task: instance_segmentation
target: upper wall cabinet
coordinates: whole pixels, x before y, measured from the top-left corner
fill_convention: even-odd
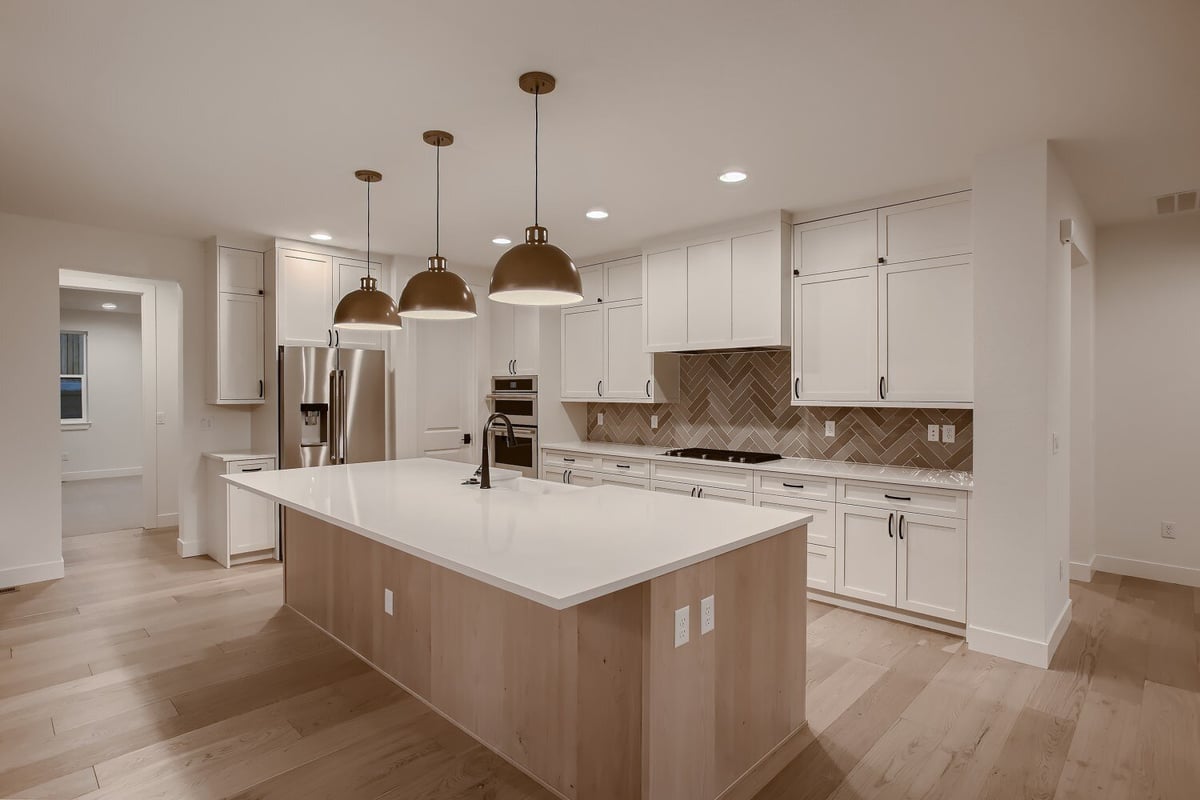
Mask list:
[[[540,338],[539,307],[520,306],[487,300],[491,336],[490,349],[493,375],[526,375],[537,374],[539,370]]]
[[[567,308],[575,308],[602,303],[638,299],[642,298],[642,260],[639,255],[627,258],[580,267],[579,271],[583,287],[583,299],[579,302]]]
[[[793,377],[791,396],[792,405],[891,405],[925,407],[969,407],[973,400],[973,291],[970,252],[970,192],[963,192],[794,226]]]
[[[364,349],[383,349],[383,335],[377,332],[340,330],[333,327],[333,312],[342,297],[359,287],[361,278],[367,276],[367,262],[355,259],[281,248],[276,251],[277,319],[277,339],[280,345],[288,346],[345,347]],[[381,278],[382,264],[371,262],[371,274]]]
[[[264,343],[264,258],[261,252],[219,245],[214,241],[208,245],[206,272],[206,318],[208,345],[206,349],[207,379],[207,403],[219,405],[234,404],[246,405],[263,404],[265,390]]]
[[[685,234],[643,249],[644,347],[649,352],[695,351],[751,347],[785,346],[789,343],[788,327],[792,294],[787,290],[791,229],[787,215],[777,213],[694,235]]]

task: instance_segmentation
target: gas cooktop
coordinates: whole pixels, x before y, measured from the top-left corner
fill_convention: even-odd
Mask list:
[[[736,463],[744,463],[757,464],[781,459],[782,455],[749,451],[726,450],[702,448],[685,448],[665,451],[664,456],[721,461]]]

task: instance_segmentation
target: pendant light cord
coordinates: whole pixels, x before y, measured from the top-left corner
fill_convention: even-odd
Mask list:
[[[371,261],[370,262],[371,250],[370,244],[371,238],[371,209],[370,196],[371,182],[367,180],[367,277],[369,278],[371,273],[370,269]]]
[[[539,105],[539,101],[540,91],[534,91],[535,103],[535,220],[534,218],[535,226],[539,226],[538,184],[539,180],[539,130],[540,126]]]
[[[436,184],[435,199],[435,257],[440,255],[440,153],[442,148],[440,142],[435,148],[436,152],[435,165],[435,178]]]

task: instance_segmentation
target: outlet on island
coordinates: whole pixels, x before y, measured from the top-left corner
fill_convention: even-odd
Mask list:
[[[690,639],[690,606],[685,606],[674,611],[674,644],[676,648],[686,645]]]

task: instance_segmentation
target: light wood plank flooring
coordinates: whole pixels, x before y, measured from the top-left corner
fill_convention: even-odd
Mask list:
[[[308,798],[369,799],[550,798],[547,793],[281,606],[281,568],[272,562],[225,571],[206,559],[177,559],[173,534],[130,531],[69,538],[64,543],[68,577],[0,596],[0,798]],[[1200,590],[1099,573],[1093,583],[1072,585],[1076,615],[1051,669],[1045,672],[970,652],[951,637],[812,603],[809,615],[809,744],[756,800],[1104,798],[1200,798]]]

